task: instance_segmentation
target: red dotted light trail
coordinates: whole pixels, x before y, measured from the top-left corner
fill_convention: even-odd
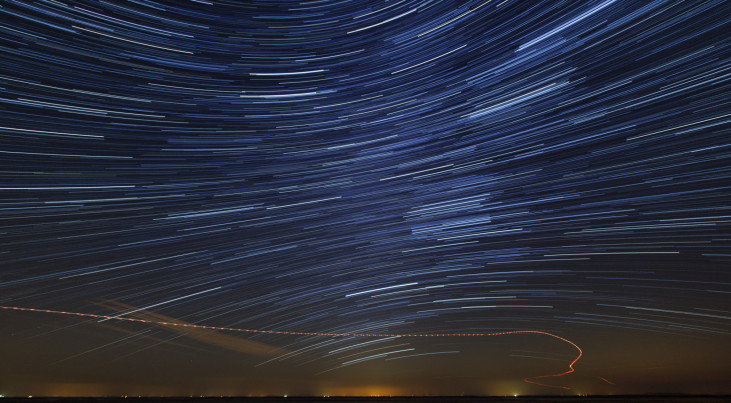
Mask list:
[[[570,390],[567,386],[552,385],[535,381],[539,379],[564,376],[574,372],[574,366],[582,356],[583,352],[579,346],[572,341],[551,333],[534,330],[523,330],[488,333],[347,333],[313,332],[283,331],[266,330],[223,327],[149,320],[116,316],[42,309],[8,306],[0,306],[4,310],[9,310],[58,314],[99,319],[124,321],[166,326],[171,326],[200,329],[250,333],[281,335],[312,336],[347,337],[480,337],[525,334],[536,334],[549,336],[569,344],[578,351],[578,355],[569,365],[569,370],[561,373],[535,376],[525,378],[524,382],[551,388]]]

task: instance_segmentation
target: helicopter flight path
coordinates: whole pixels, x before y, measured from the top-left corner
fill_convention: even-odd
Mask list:
[[[107,320],[113,320],[142,323],[156,325],[181,327],[245,333],[281,335],[339,337],[484,337],[523,334],[535,334],[549,336],[571,345],[577,350],[578,354],[568,366],[568,370],[560,373],[535,376],[524,378],[525,382],[541,386],[558,389],[570,390],[568,386],[553,385],[536,381],[543,378],[560,377],[575,372],[574,366],[584,354],[581,348],[573,342],[560,336],[547,332],[535,330],[522,330],[486,333],[477,332],[473,333],[347,333],[319,332],[281,331],[270,330],[250,329],[179,323],[163,321],[154,321],[142,319],[107,315],[33,308],[10,306],[0,306],[0,309],[30,312],[48,313]]]

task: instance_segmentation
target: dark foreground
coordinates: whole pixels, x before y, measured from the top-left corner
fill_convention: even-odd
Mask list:
[[[527,403],[562,403],[566,402],[587,403],[608,403],[615,402],[638,403],[711,403],[731,402],[731,396],[727,395],[711,396],[677,396],[673,395],[651,396],[569,396],[565,397],[555,396],[497,397],[286,397],[166,397],[88,398],[80,397],[7,397],[0,400],[3,403],[25,402],[64,403],[78,402],[83,403],[141,403],[154,402],[177,403],[312,403],[479,403],[504,402]]]

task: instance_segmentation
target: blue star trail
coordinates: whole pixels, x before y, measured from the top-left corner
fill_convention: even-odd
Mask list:
[[[139,360],[157,344],[185,343],[184,330],[142,324],[182,321],[213,333],[216,327],[259,329],[250,341],[282,348],[256,361],[262,368],[282,362],[322,377],[371,363],[455,362],[475,340],[436,344],[402,338],[398,334],[544,331],[574,340],[589,359],[606,342],[605,331],[648,342],[665,337],[723,347],[731,336],[731,126],[728,3],[723,1],[277,1],[5,1],[0,11],[0,306],[84,313],[89,318],[139,318],[138,323],[98,322],[130,329],[110,348],[96,338],[68,362],[108,352]],[[540,373],[530,369],[530,342],[518,335],[512,348],[525,378]],[[21,329],[25,321],[52,319],[19,311],[0,311],[1,327]],[[63,316],[52,323],[94,333],[95,325]],[[563,369],[575,353],[570,347],[550,344],[561,357]],[[375,340],[319,334],[387,334]],[[587,373],[610,379],[597,360]],[[7,329],[0,340],[10,346],[17,340]]]

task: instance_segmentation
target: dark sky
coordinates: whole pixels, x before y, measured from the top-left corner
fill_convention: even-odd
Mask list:
[[[0,14],[0,307],[0,395],[292,395],[682,393],[731,393],[731,148],[729,142],[727,2],[721,1],[297,1],[22,1],[6,0]],[[412,334],[501,333],[505,335],[432,337]],[[531,378],[568,372],[579,351],[584,351],[573,372],[559,377]]]

